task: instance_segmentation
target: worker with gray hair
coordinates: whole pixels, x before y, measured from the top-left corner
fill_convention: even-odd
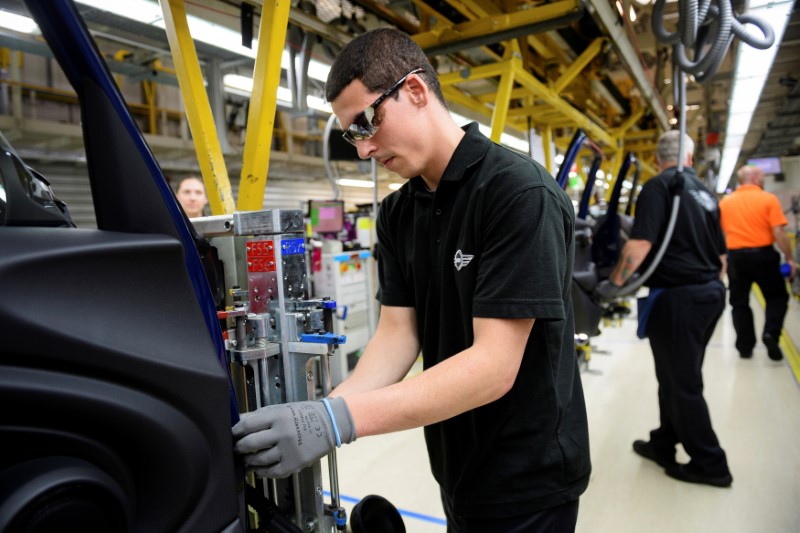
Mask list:
[[[765,318],[762,339],[772,360],[781,360],[783,356],[779,343],[784,320],[788,307],[788,295],[785,282],[780,272],[780,256],[773,245],[777,244],[789,266],[789,276],[792,280],[797,270],[791,253],[789,240],[784,230],[788,223],[778,199],[775,195],[764,191],[764,174],[757,166],[745,165],[738,172],[739,188],[720,202],[721,221],[728,248],[728,274],[733,322],[737,337],[735,345],[742,358],[750,358],[756,343],[753,314],[749,304],[750,290],[753,283],[758,284],[766,303]]]
[[[703,395],[702,365],[707,345],[725,305],[725,288],[721,280],[725,265],[725,243],[720,224],[716,198],[700,181],[692,168],[693,144],[689,136],[684,136],[685,158],[680,160],[680,132],[668,131],[658,141],[657,158],[660,173],[645,184],[637,200],[635,221],[630,238],[623,248],[620,259],[609,280],[611,284],[622,286],[638,270],[646,271],[657,254],[653,244],[662,242],[668,226],[675,195],[679,195],[679,206],[674,231],[662,259],[645,283],[650,288],[649,317],[643,327],[653,352],[658,388],[660,423],[658,428],[651,431],[649,441],[637,440],[633,443],[634,452],[664,468],[668,476],[683,481],[727,488],[732,482],[726,456],[712,427],[708,407]],[[686,465],[675,461],[676,446],[680,442],[691,459]]]

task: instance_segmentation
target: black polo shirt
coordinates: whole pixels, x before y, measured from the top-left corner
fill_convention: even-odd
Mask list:
[[[425,369],[464,350],[473,344],[473,317],[536,318],[515,384],[504,398],[424,429],[434,477],[453,501],[454,511],[464,516],[511,516],[539,510],[576,499],[585,490],[590,472],[587,420],[573,337],[574,325],[570,293],[574,248],[574,211],[571,201],[541,165],[487,140],[472,122],[453,155],[435,192],[427,191],[423,179],[417,176],[383,200],[378,218],[380,302],[387,306],[415,307]]]
[[[684,181],[676,223],[670,242],[661,261],[651,277],[645,283],[651,287],[671,287],[704,283],[719,278],[721,266],[720,256],[726,253],[725,239],[720,224],[720,213],[716,198],[700,181],[691,167],[683,169]],[[673,195],[670,191],[670,184],[678,168],[673,167],[666,170],[646,183],[636,201],[635,221],[630,238],[650,241],[654,246],[638,271],[643,272],[648,268],[662,243],[671,213]]]

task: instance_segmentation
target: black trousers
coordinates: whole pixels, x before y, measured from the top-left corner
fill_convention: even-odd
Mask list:
[[[726,456],[713,430],[707,405],[703,396],[702,366],[707,345],[725,305],[725,287],[721,281],[715,280],[702,284],[670,288],[661,293],[655,304],[647,325],[647,332],[653,353],[657,380],[660,417],[660,427],[651,432],[650,439],[653,446],[661,452],[675,454],[675,444],[681,443],[691,459],[692,466],[704,473],[712,476],[729,474]]]
[[[770,246],[746,251],[730,250],[728,254],[728,273],[733,322],[737,337],[735,346],[740,353],[751,353],[756,343],[753,314],[749,304],[750,289],[753,283],[758,284],[766,303],[764,333],[769,333],[777,340],[780,336],[788,306],[788,295],[785,281],[780,272],[780,254]]]
[[[579,501],[577,500],[539,511],[518,516],[497,518],[469,518],[457,515],[453,511],[450,499],[443,491],[441,493],[444,511],[447,518],[447,533],[571,533],[575,531],[577,520]]]

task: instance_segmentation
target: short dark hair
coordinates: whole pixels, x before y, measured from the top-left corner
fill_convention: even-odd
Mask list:
[[[392,28],[379,28],[358,36],[347,44],[338,55],[330,70],[325,87],[325,94],[328,102],[333,102],[353,80],[359,79],[369,91],[377,93],[384,91],[415,68],[425,68],[420,75],[443,106],[447,108],[436,71],[420,47],[405,32]]]
[[[199,176],[195,175],[186,175],[188,176],[183,176],[178,182],[176,188],[176,192],[180,190],[181,186],[184,182],[192,179],[194,180],[198,180],[203,186],[205,189],[205,184],[203,178]]]

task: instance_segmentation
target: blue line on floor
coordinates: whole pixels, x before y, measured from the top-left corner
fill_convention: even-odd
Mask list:
[[[398,509],[399,513],[403,516],[419,520],[444,526],[448,525],[445,519],[418,513],[402,509]],[[342,494],[340,494],[340,500],[355,504],[359,502],[360,499]],[[324,491],[324,496],[330,496],[330,491]]]

